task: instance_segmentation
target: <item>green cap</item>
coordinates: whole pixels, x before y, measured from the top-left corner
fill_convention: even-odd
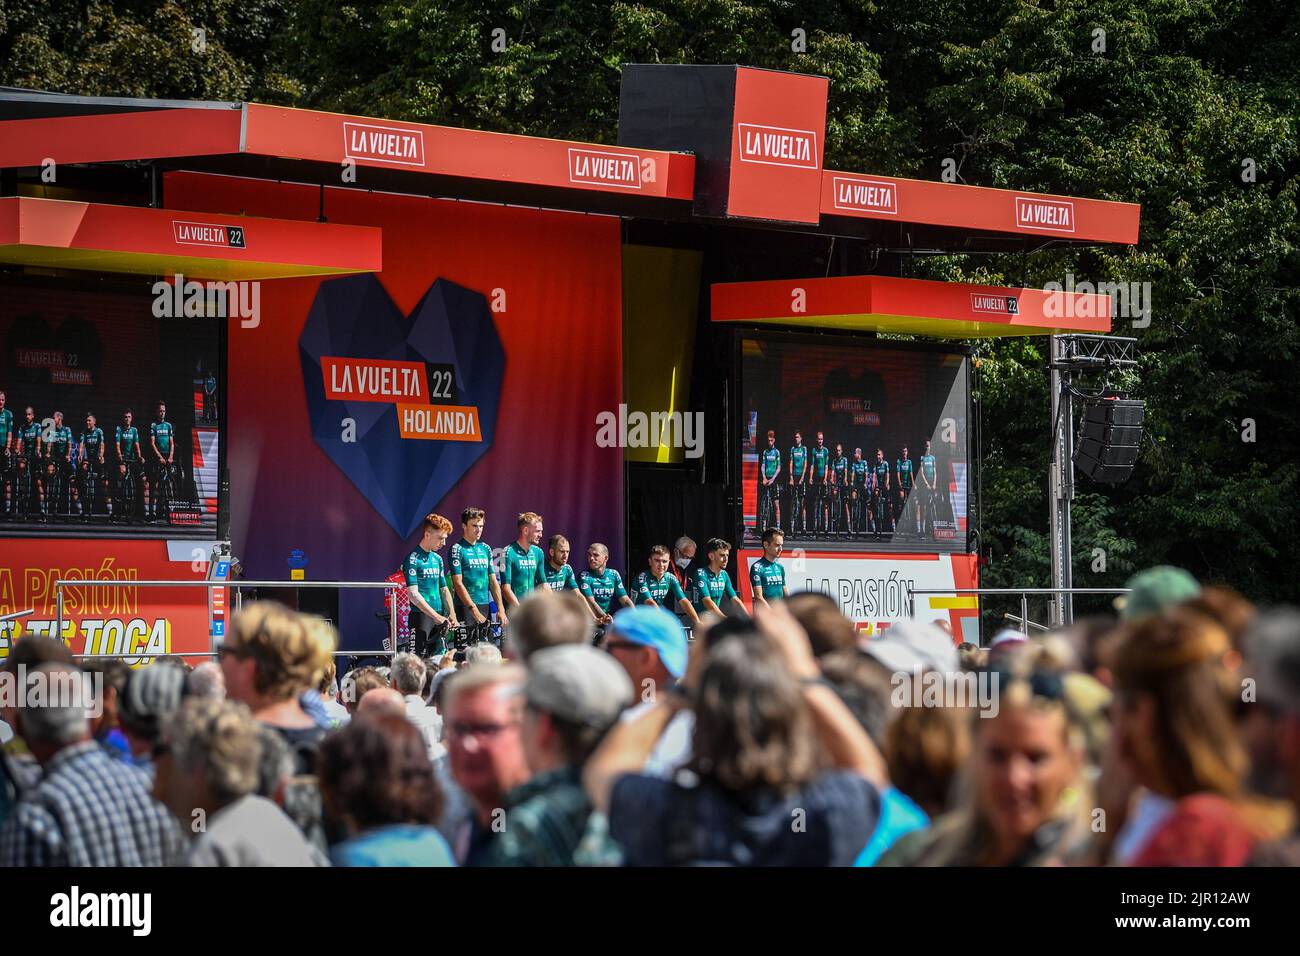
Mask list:
[[[1201,592],[1200,585],[1188,571],[1172,566],[1159,566],[1137,573],[1127,583],[1130,592],[1117,598],[1115,603],[1123,620],[1132,621],[1160,613],[1170,607],[1199,596]]]

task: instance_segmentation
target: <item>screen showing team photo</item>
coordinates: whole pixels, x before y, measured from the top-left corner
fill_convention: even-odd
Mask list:
[[[204,317],[160,318],[155,315],[153,285],[145,281],[107,288],[78,290],[62,285],[14,279],[0,282],[0,475],[0,523],[25,534],[113,530],[174,536],[183,532],[214,533],[217,525],[219,462],[219,319]]]
[[[743,479],[743,533],[745,546],[758,545],[764,528],[777,527],[785,533],[787,546],[804,540],[828,548],[964,551],[967,547],[969,446],[968,399],[968,357],[965,353],[894,347],[846,337],[803,338],[755,336],[742,339],[740,454]]]

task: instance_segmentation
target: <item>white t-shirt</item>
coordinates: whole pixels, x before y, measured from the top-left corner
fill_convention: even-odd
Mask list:
[[[306,840],[301,831],[275,803],[261,796],[250,793],[214,813],[204,823],[204,829],[193,842],[184,860],[187,866],[241,867],[272,866],[305,867],[330,865],[324,856]]]
[[[678,770],[688,762],[692,755],[694,716],[691,710],[679,710],[669,721],[650,754],[641,772],[646,775],[667,779],[673,778]],[[643,701],[624,711],[620,717],[620,721],[634,721],[655,705],[655,701]]]

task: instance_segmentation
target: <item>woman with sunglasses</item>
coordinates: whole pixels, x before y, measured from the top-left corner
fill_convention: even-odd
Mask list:
[[[1032,669],[1031,662],[1023,661],[1023,670],[996,672],[997,711],[969,715],[972,735],[965,800],[961,806],[936,821],[929,829],[902,837],[876,864],[884,866],[1042,866],[1073,861],[1086,847],[1091,834],[1089,812],[1093,804],[1086,796],[1084,779],[1085,749],[1083,733],[1067,702],[1064,683],[1059,673]]]

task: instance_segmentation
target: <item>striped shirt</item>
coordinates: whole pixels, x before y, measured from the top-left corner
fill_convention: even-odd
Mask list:
[[[25,866],[41,867],[58,866],[162,866],[176,861],[183,840],[179,827],[166,808],[152,797],[149,777],[141,770],[109,756],[94,740],[87,740],[64,748],[51,759],[40,782],[23,796],[0,830],[0,867]]]

